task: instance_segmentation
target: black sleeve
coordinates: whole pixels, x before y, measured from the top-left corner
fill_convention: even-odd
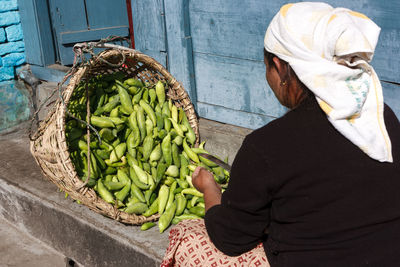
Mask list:
[[[231,175],[228,187],[222,196],[221,204],[214,206],[208,210],[205,216],[205,222],[206,228],[211,240],[218,249],[227,255],[232,256],[236,256],[251,250],[259,244],[265,236],[264,232],[269,223],[270,215],[270,195],[267,190],[268,174],[266,161],[262,157],[254,148],[254,144],[246,137],[234,160],[231,171]]]

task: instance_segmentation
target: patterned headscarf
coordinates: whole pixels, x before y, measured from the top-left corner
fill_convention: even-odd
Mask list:
[[[373,159],[383,162],[392,162],[391,142],[384,123],[383,112],[384,107],[382,89],[379,79],[373,68],[369,63],[372,59],[380,31],[379,27],[371,20],[363,14],[344,8],[334,8],[327,4],[314,2],[303,2],[284,5],[272,20],[266,32],[264,43],[265,49],[288,62],[300,80],[314,93],[319,104],[334,127],[348,139]]]

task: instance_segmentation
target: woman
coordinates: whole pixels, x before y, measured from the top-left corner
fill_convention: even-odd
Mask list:
[[[232,165],[231,177],[228,189],[221,196],[220,189],[209,172],[198,167],[193,174],[193,184],[204,196],[206,210],[205,225],[201,220],[185,221],[170,231],[171,245],[166,254],[164,264],[208,266],[234,265],[239,266],[381,266],[400,266],[400,123],[388,106],[384,105],[381,86],[375,71],[368,63],[372,58],[380,30],[372,21],[362,14],[341,8],[335,8],[323,3],[304,3],[284,5],[268,27],[264,42],[267,81],[280,103],[291,109],[286,115],[253,132],[246,137]],[[184,250],[187,246],[191,247],[190,251]]]

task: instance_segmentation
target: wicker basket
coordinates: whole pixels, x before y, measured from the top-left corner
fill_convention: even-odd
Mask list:
[[[170,90],[167,93],[167,97],[173,100],[174,105],[183,108],[188,118],[190,124],[194,130],[197,138],[196,143],[198,143],[199,137],[198,122],[194,108],[187,93],[179,82],[160,64],[152,58],[135,50],[113,45],[102,46],[105,47],[113,47],[102,52],[92,60],[90,65],[80,67],[71,77],[69,84],[63,93],[64,105],[60,99],[57,100],[53,109],[48,115],[45,120],[41,122],[38,129],[32,137],[30,146],[32,154],[45,176],[75,200],[79,200],[80,202],[96,212],[104,215],[124,223],[138,225],[158,219],[158,214],[149,217],[139,216],[121,211],[98,196],[92,188],[86,187],[84,183],[78,176],[70,157],[66,140],[65,131],[65,126],[66,112],[65,105],[67,105],[74,90],[81,80],[90,78],[99,74],[110,73],[121,71],[127,73],[129,77],[135,77],[150,83],[155,83],[159,80],[164,80],[168,82]],[[124,65],[120,67],[111,67],[103,61],[105,60],[111,63],[116,64],[125,59]]]

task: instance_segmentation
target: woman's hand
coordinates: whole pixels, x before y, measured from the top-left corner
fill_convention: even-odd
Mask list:
[[[192,181],[193,185],[196,189],[204,194],[205,209],[206,211],[213,206],[221,203],[221,188],[216,182],[212,173],[205,169],[201,167],[197,167],[192,175]]]
[[[204,168],[200,167],[197,167],[193,173],[192,176],[192,182],[195,188],[199,191],[203,193],[205,192],[203,191],[213,190],[217,189],[220,190],[220,186],[215,182],[213,174]]]

